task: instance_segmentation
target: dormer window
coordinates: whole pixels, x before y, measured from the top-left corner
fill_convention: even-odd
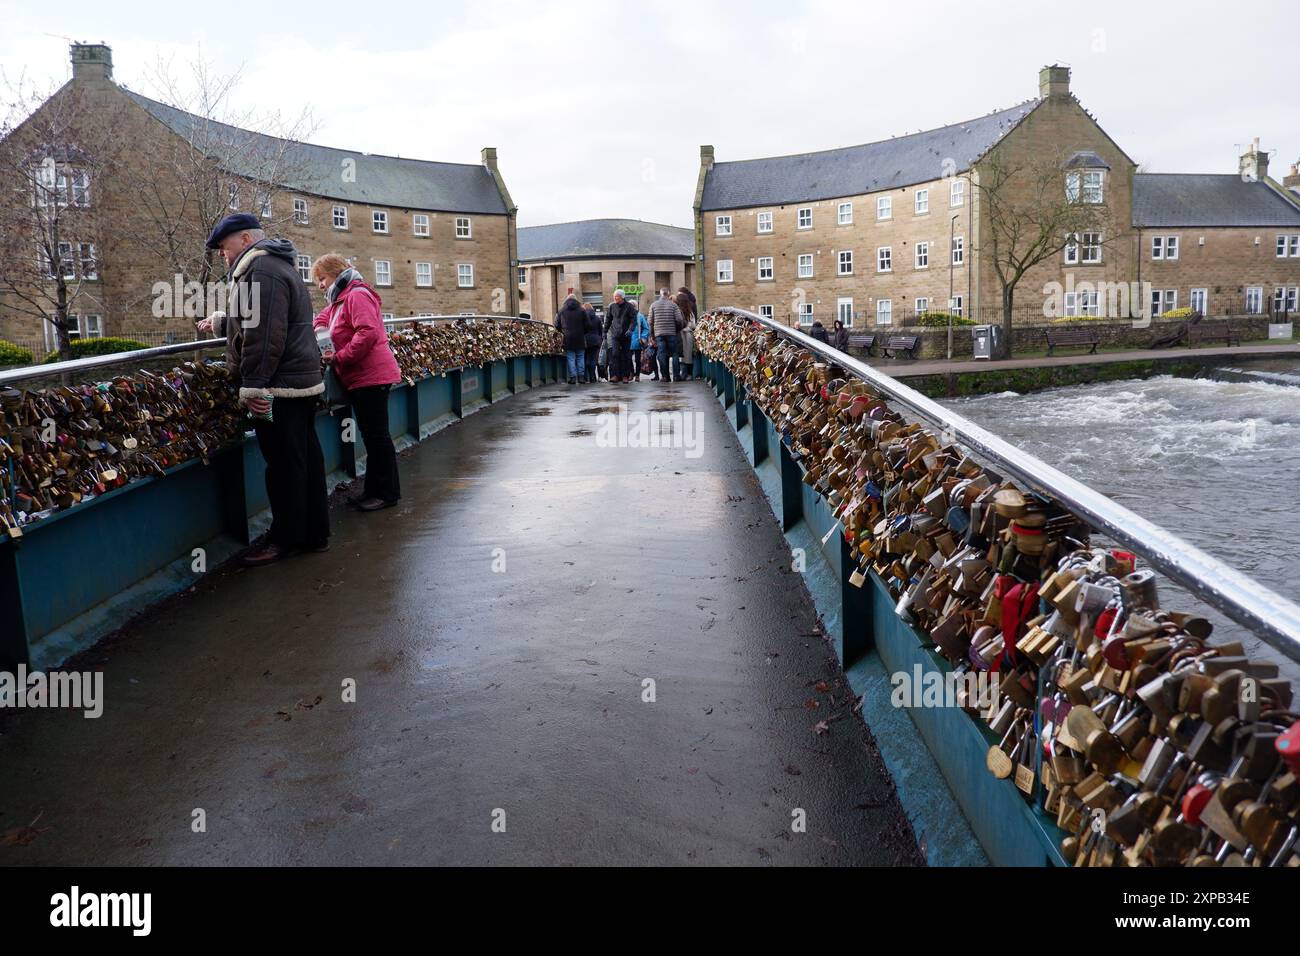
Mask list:
[[[1093,152],[1079,152],[1070,157],[1066,163],[1065,186],[1066,198],[1069,203],[1100,204],[1104,202],[1104,176],[1109,167],[1099,155]]]

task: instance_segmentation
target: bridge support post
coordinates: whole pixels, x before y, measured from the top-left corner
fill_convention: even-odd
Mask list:
[[[736,403],[736,382],[735,377],[729,370],[724,372],[723,387],[723,402],[724,408],[729,408]]]
[[[839,650],[842,667],[847,669],[868,651],[872,644],[872,610],[871,597],[865,586],[859,587],[853,585],[849,579],[857,566],[848,543],[842,531],[838,533],[840,541],[841,636]]]
[[[803,518],[802,491],[803,485],[801,468],[794,460],[784,442],[780,443],[781,505],[782,529],[788,531]]]
[[[463,418],[463,394],[462,369],[455,369],[447,372],[447,375],[451,382],[452,413],[458,418]]]
[[[769,455],[767,418],[758,405],[751,402],[750,408],[752,427],[752,464],[756,467],[768,459]]]
[[[735,403],[736,429],[739,430],[749,424],[750,418],[749,411],[750,403],[747,397],[743,383],[737,382],[735,385]]]

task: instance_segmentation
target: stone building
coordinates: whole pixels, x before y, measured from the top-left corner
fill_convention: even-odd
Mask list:
[[[108,46],[76,44],[72,46],[73,76],[41,109],[50,109],[55,98],[78,97],[86,124],[111,125],[114,139],[129,144],[129,154],[95,164],[95,180],[83,184],[89,213],[98,212],[96,237],[72,237],[70,274],[89,262],[72,307],[79,336],[125,335],[152,342],[193,337],[193,317],[174,307],[158,309],[159,291],[170,285],[180,290],[186,278],[160,248],[168,241],[202,249],[202,235],[213,215],[239,211],[256,213],[270,233],[293,240],[305,283],[311,260],[333,251],[349,258],[381,295],[387,316],[480,313],[514,314],[519,309],[516,276],[516,209],[499,169],[495,149],[484,149],[479,163],[450,163],[377,155],[286,140],[222,124],[174,108],[121,87],[113,80],[111,51]],[[208,157],[221,175],[220,209],[206,210],[188,194],[200,191],[177,169],[214,143],[223,146]],[[155,183],[182,220],[164,240],[153,222],[135,210],[125,180],[131,176],[134,183]],[[49,346],[53,326],[7,305],[0,294],[0,338]],[[68,175],[90,177],[72,165]],[[325,300],[312,285],[318,307]],[[223,270],[218,261],[214,285]]]
[[[1070,93],[1068,68],[1053,65],[1039,72],[1039,96],[1018,105],[945,127],[854,147],[746,161],[717,162],[713,146],[703,146],[695,202],[696,250],[704,305],[730,304],[801,324],[839,319],[858,327],[909,325],[922,313],[948,310],[989,322],[1000,321],[1003,300],[991,223],[999,181],[1004,203],[1031,204],[1041,181],[1055,202],[1095,206],[1100,227],[1076,234],[1062,252],[1032,266],[1015,287],[1014,316],[1025,324],[1057,316],[1138,315],[1151,304],[1137,282],[1150,280],[1161,292],[1157,313],[1193,303],[1213,314],[1241,312],[1264,290],[1264,308],[1271,308],[1277,288],[1290,289],[1300,280],[1300,262],[1270,252],[1300,217],[1297,196],[1267,176],[1267,156],[1249,152],[1235,175],[1174,177],[1139,174],[1134,162]],[[1153,229],[1198,246],[1198,253],[1152,262]],[[1107,310],[1107,289],[1133,293],[1122,314]],[[1041,168],[1046,180],[1028,175],[998,179],[1004,171]]]
[[[519,228],[519,257],[520,309],[536,318],[552,318],[570,292],[601,309],[608,304],[616,287],[620,287],[645,310],[661,287],[675,290],[684,285],[696,292],[693,233],[691,229],[627,219],[599,219]]]

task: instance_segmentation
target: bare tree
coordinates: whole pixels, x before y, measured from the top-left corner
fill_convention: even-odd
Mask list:
[[[87,117],[95,114],[72,84],[55,91],[41,91],[23,81],[4,78],[4,119],[0,129],[0,277],[0,300],[13,312],[34,317],[51,327],[60,358],[71,358],[70,344],[79,308],[89,300],[101,314],[103,306],[88,284],[98,278],[101,220],[97,191],[106,167],[101,137],[87,127]]]
[[[1000,287],[1003,334],[1000,358],[1010,354],[1013,310],[1017,286],[1031,268],[1061,256],[1068,246],[1079,244],[1084,233],[1101,236],[1096,245],[1111,245],[1120,237],[1109,205],[1100,192],[1094,193],[1081,170],[1066,170],[1063,155],[1037,155],[1027,158],[1009,157],[1005,151],[995,150],[979,164],[976,186],[980,214],[984,225],[980,253],[992,265]]]

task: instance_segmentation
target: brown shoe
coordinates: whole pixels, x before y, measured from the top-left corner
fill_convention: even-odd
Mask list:
[[[290,550],[275,544],[268,544],[257,550],[249,552],[241,556],[240,560],[244,567],[259,567],[274,563],[293,554]]]
[[[395,506],[399,502],[395,501],[386,501],[377,497],[371,497],[361,502],[356,506],[359,511],[366,512],[372,512]]]

